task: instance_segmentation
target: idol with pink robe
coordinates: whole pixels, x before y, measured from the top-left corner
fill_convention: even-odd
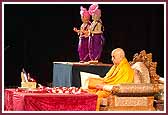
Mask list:
[[[101,57],[102,52],[103,48],[104,40],[105,40],[103,35],[104,27],[101,20],[101,10],[99,8],[98,4],[94,4],[90,6],[89,9],[89,13],[92,17],[93,22],[92,20],[92,22],[89,31],[90,29],[89,45],[88,43],[89,52],[89,56],[92,62],[93,61],[99,61],[99,60]]]
[[[81,6],[80,9],[80,13],[82,22],[83,22],[79,30],[78,30],[75,26],[73,30],[78,33],[79,37],[78,50],[80,61],[81,62],[86,62],[90,60],[89,53],[88,45],[89,35],[89,31],[88,31],[90,27],[91,23],[89,20],[90,20],[90,15],[86,8],[85,8]]]

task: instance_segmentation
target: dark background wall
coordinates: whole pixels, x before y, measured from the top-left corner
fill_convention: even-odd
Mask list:
[[[53,66],[52,62],[57,61],[79,61],[77,49],[78,41],[78,36],[73,31],[73,27],[80,27],[81,23],[79,11],[82,4],[14,4],[5,4],[4,11],[4,70],[5,86],[7,87],[20,86],[20,73],[23,66],[27,72],[30,72],[36,80],[40,83],[45,85],[50,82],[52,82],[52,76]],[[158,62],[157,72],[160,76],[164,77],[164,6],[161,4],[99,4],[100,8],[102,11],[102,20],[105,27],[104,35],[106,39],[106,42],[103,51],[101,61],[104,63],[112,63],[110,54],[113,49],[117,47],[121,47],[125,50],[127,59],[132,62],[133,55],[140,52],[142,50],[146,50],[148,54],[150,51],[153,55],[153,60]],[[91,4],[83,4],[84,7],[88,8]]]

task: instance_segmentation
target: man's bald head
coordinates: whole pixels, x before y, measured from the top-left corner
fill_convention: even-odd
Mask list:
[[[117,48],[113,50],[111,54],[113,63],[116,65],[117,65],[122,61],[125,56],[125,54],[124,50],[120,48]]]
[[[113,54],[118,55],[122,58],[126,57],[125,56],[125,53],[123,49],[119,48],[117,48],[113,50],[112,53]]]

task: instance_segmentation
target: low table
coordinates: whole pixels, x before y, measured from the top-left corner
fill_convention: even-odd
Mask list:
[[[96,107],[97,95],[85,93],[77,94],[65,94],[47,93],[33,93],[17,92],[16,89],[5,89],[5,99],[4,103],[5,107],[5,111],[95,111],[96,109]]]

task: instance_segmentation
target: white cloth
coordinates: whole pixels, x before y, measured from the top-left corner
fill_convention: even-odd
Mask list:
[[[102,78],[100,76],[95,74],[84,72],[80,72],[81,80],[81,88],[84,89],[88,89],[89,80],[87,79],[92,78]]]

